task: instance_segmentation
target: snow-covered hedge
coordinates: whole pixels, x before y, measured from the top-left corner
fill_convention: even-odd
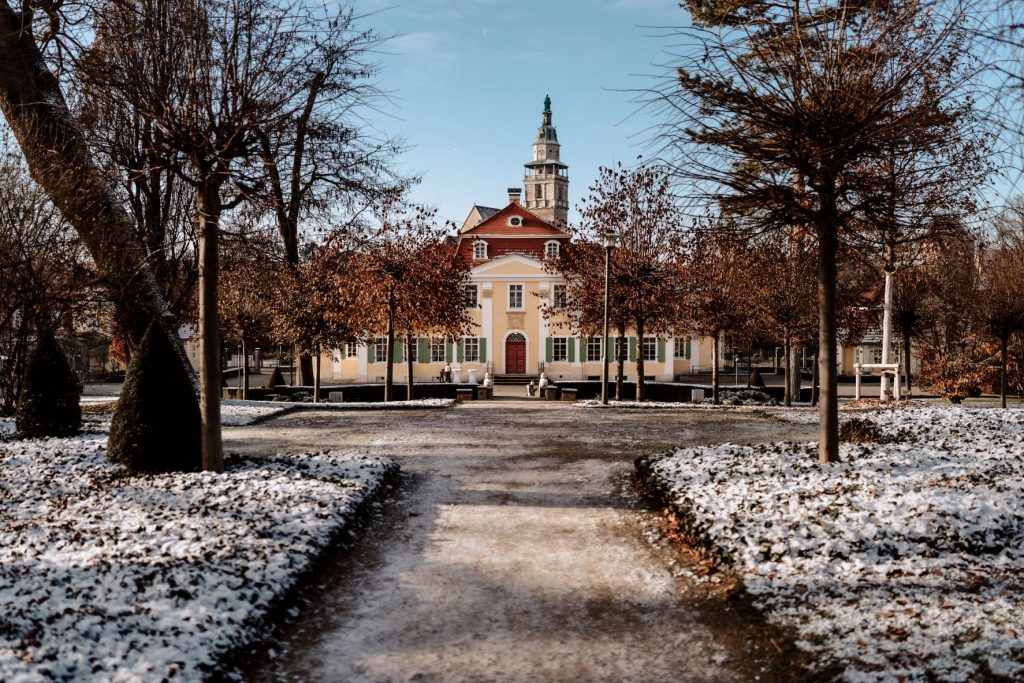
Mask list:
[[[1024,411],[936,407],[904,411],[892,410],[858,414],[887,431],[903,430],[902,444],[843,444],[840,464],[822,466],[816,463],[816,443],[688,448],[639,460],[638,468],[665,497],[693,537],[701,540],[709,554],[736,567],[748,592],[773,621],[794,630],[799,646],[813,654],[822,669],[838,665],[846,681],[1024,679]]]
[[[221,658],[261,633],[268,610],[307,572],[329,544],[352,522],[360,505],[398,468],[388,460],[329,452],[250,459],[232,463],[225,474],[202,473],[131,477],[105,457],[106,430],[95,429],[75,438],[0,441],[0,681],[111,681],[198,680],[217,668]]]

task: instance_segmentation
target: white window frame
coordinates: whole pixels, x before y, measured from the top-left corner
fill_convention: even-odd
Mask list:
[[[508,220],[509,225],[515,227],[521,227],[523,224],[523,219],[519,216],[511,216]]]
[[[446,362],[446,346],[444,338],[431,338],[429,342],[430,356],[430,362]]]
[[[882,353],[883,349],[879,347],[871,350],[872,364],[881,364],[882,360]]]
[[[416,363],[419,359],[418,358],[419,339],[414,337],[411,352],[407,344],[407,339],[403,337],[402,342],[403,345],[407,345],[405,351],[409,356],[412,362]]]
[[[558,241],[552,240],[545,243],[545,258],[553,259],[558,257],[560,248]]]
[[[471,309],[479,307],[479,289],[478,285],[472,284],[464,285],[464,308]],[[472,290],[472,303],[470,303],[470,298],[469,294]]]
[[[476,363],[480,362],[480,352],[479,337],[463,337],[463,362],[467,362]]]
[[[346,342],[345,347],[345,351],[344,358],[354,358],[358,357],[358,347],[356,342]]]
[[[587,362],[598,362],[602,361],[603,341],[603,337],[592,337],[587,339],[586,358]]]
[[[686,343],[692,343],[691,337],[687,336],[685,337],[674,337],[674,344],[673,355],[674,359],[686,359],[690,357],[686,353]]]
[[[525,310],[524,288],[523,284],[512,283],[508,285],[508,310],[513,310],[518,311]],[[518,300],[518,305],[514,305],[513,300],[513,294],[516,293]]]
[[[657,361],[657,337],[651,336],[645,336],[641,341],[641,347],[640,352],[641,356],[644,361]]]
[[[558,309],[565,308],[567,305],[567,285],[563,284],[554,284],[552,290],[552,307]]]
[[[488,244],[484,241],[480,240],[473,243],[473,258],[476,260],[483,260],[488,258]]]
[[[563,336],[552,337],[552,362],[568,362],[568,338]]]
[[[387,339],[383,337],[377,337],[372,344],[373,358],[372,362],[377,363],[383,363],[387,361]]]

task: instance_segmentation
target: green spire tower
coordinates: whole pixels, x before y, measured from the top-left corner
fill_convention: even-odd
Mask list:
[[[542,120],[533,145],[533,159],[525,165],[526,170],[524,179],[525,195],[524,206],[542,218],[558,226],[563,226],[567,223],[568,207],[568,166],[560,161],[560,146],[555,128],[552,123],[551,100],[549,95],[544,98],[544,109],[542,113]]]

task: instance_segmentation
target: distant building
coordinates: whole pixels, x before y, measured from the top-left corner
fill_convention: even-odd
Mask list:
[[[542,370],[551,379],[600,379],[603,339],[572,336],[571,331],[544,318],[541,308],[558,306],[565,296],[565,283],[558,275],[545,271],[545,260],[556,257],[570,239],[565,229],[569,205],[569,168],[561,159],[556,129],[553,124],[550,98],[545,98],[541,123],[532,146],[531,160],[525,163],[524,188],[509,188],[507,204],[502,208],[473,205],[459,232],[459,254],[472,266],[470,283],[465,290],[465,303],[475,324],[473,335],[454,340],[418,338],[414,350],[414,378],[418,381],[435,381],[447,363],[465,380],[472,368],[480,381],[486,373],[537,377]],[[643,354],[647,378],[667,381],[698,370],[702,356],[707,370],[711,355],[711,340],[693,340],[689,337],[628,337],[625,376],[635,380],[637,357]],[[382,381],[385,374],[386,345],[383,337],[368,344],[348,344],[323,364],[324,381]],[[397,343],[395,350],[395,381],[406,381],[405,344]]]

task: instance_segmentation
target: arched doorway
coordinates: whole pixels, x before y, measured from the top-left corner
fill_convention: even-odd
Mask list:
[[[524,335],[520,333],[512,333],[507,336],[505,342],[505,374],[526,374],[526,339]]]

